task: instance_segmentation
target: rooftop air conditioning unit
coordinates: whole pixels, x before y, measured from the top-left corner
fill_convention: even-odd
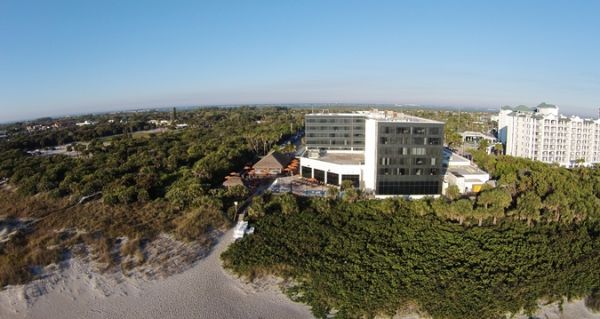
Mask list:
[[[308,153],[308,158],[314,159],[318,159],[320,156],[320,151],[318,150],[309,150]]]

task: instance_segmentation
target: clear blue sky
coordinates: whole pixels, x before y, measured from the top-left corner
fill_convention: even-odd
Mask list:
[[[600,101],[600,1],[285,1],[87,1],[83,0],[59,1],[0,0],[0,122],[52,115],[159,106],[254,103],[341,102],[408,103],[435,105],[496,107],[520,104],[536,105],[543,101],[558,104],[563,112],[596,114]]]

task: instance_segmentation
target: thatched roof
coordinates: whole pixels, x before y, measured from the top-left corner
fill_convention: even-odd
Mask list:
[[[277,168],[282,169],[286,167],[290,163],[291,159],[290,157],[281,153],[277,152],[273,152],[265,156],[254,165],[254,168],[264,169],[273,168]]]
[[[238,176],[229,176],[231,177],[227,178],[223,184],[223,186],[228,187],[241,186],[239,185],[244,186],[242,179]]]

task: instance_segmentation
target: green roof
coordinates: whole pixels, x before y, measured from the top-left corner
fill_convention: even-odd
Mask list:
[[[536,107],[539,108],[552,108],[556,109],[557,107],[557,106],[552,104],[548,104],[544,102],[540,104]]]
[[[520,105],[516,107],[515,106],[514,110],[520,112],[533,112],[533,110],[531,108],[524,105]]]

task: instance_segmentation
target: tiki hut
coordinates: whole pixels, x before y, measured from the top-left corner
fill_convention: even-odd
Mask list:
[[[291,161],[291,157],[278,152],[271,152],[258,161],[254,166],[255,173],[258,175],[280,175]]]

